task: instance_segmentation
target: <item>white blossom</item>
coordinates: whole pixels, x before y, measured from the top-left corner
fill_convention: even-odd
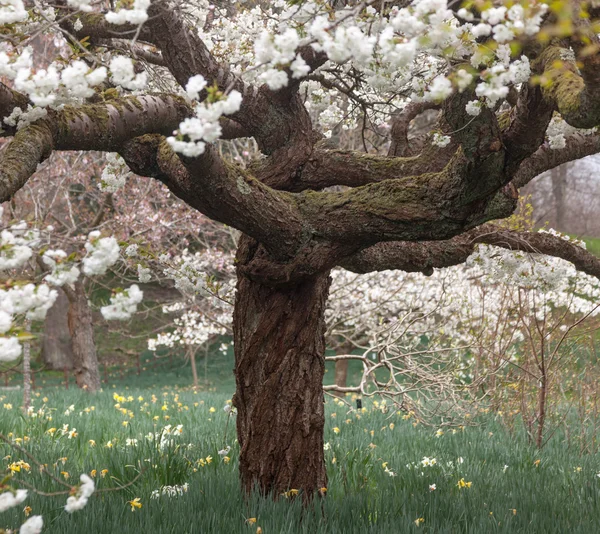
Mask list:
[[[111,297],[111,304],[101,308],[101,313],[106,320],[128,320],[137,310],[137,305],[143,300],[143,293],[135,283],[128,289],[118,293]]]
[[[39,515],[30,517],[25,523],[23,523],[19,529],[19,534],[39,534],[42,532],[43,524],[43,518]]]
[[[89,234],[87,243],[85,245],[87,255],[83,260],[83,271],[87,276],[98,275],[104,275],[110,267],[111,267],[119,260],[119,246],[117,240],[113,237],[108,237],[100,238],[100,232],[94,231]]]
[[[22,489],[17,489],[14,493],[10,490],[5,491],[0,494],[0,512],[3,512],[9,509],[22,503],[27,497],[29,491]]]

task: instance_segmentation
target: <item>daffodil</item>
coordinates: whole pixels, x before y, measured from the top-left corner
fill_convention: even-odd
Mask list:
[[[139,497],[137,497],[132,500],[126,502],[131,506],[131,511],[133,512],[137,509],[141,509],[142,505],[142,504]]]

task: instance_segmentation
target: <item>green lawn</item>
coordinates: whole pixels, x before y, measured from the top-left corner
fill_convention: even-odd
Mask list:
[[[46,416],[23,418],[18,408],[20,393],[8,391],[0,402],[0,432],[22,440],[25,447],[58,477],[73,481],[95,469],[98,488],[119,488],[144,470],[137,482],[123,490],[93,495],[86,508],[70,515],[63,510],[67,495],[48,497],[31,495],[26,502],[35,513],[44,515],[46,533],[245,533],[255,533],[258,525],[264,533],[377,533],[383,532],[488,533],[598,533],[600,518],[600,459],[597,455],[580,457],[574,449],[569,450],[558,433],[541,453],[528,446],[522,435],[509,436],[499,422],[490,418],[482,426],[436,435],[436,429],[404,419],[401,414],[383,410],[367,399],[365,413],[356,413],[327,399],[326,441],[330,447],[326,454],[329,479],[327,497],[314,508],[303,513],[298,502],[281,501],[276,503],[255,498],[246,503],[238,491],[237,453],[232,419],[225,434],[228,417],[222,408],[234,389],[223,389],[221,393],[184,391],[171,387],[138,390],[118,386],[92,396],[73,390],[43,389],[33,402],[36,410],[45,405]],[[34,463],[7,445],[0,445],[5,466],[21,458],[31,463],[31,471],[21,470],[14,476],[46,492],[60,491],[59,484],[40,474]],[[143,436],[160,431],[166,425],[183,425],[183,431],[163,450]],[[188,482],[189,491],[178,497],[151,498],[152,491],[164,485],[179,485]],[[16,528],[25,516],[20,507],[0,515],[0,527]],[[217,452],[227,443],[232,446],[229,464],[221,460]],[[64,423],[77,430],[77,436],[60,435]],[[132,512],[127,502],[139,496],[142,507]],[[435,466],[422,466],[423,457],[436,458]],[[471,487],[458,488],[460,479],[471,483]],[[127,446],[127,439],[138,439],[138,446]],[[256,525],[247,525],[246,518],[257,518]],[[131,400],[113,399],[114,392]],[[419,517],[425,520],[418,526],[414,523]],[[64,415],[71,404],[75,411]],[[387,474],[383,463],[394,475]]]

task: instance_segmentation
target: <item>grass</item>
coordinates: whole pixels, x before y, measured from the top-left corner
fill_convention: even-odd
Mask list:
[[[584,237],[583,240],[586,244],[586,249],[593,254],[599,257],[600,257],[600,238]]]
[[[299,502],[282,501],[275,503],[255,497],[246,502],[239,492],[237,456],[239,451],[234,438],[234,423],[222,409],[234,389],[197,393],[173,387],[135,389],[122,385],[91,396],[75,390],[44,389],[35,393],[34,409],[44,408],[45,415],[27,419],[20,414],[20,392],[6,392],[0,403],[0,431],[14,438],[28,439],[20,443],[57,476],[75,484],[80,474],[96,470],[97,488],[118,488],[146,470],[134,484],[119,491],[95,494],[84,510],[68,515],[64,510],[66,495],[47,497],[31,495],[26,502],[35,513],[44,515],[46,534],[107,533],[255,533],[258,525],[264,533],[395,533],[402,532],[457,533],[596,533],[600,508],[600,458],[596,455],[578,456],[557,434],[540,453],[528,445],[522,434],[509,436],[500,421],[489,417],[480,426],[436,436],[436,428],[426,427],[365,399],[365,410],[358,413],[328,398],[325,440],[329,445],[326,455],[329,480],[327,498],[303,513]],[[31,463],[31,470],[15,473],[15,479],[25,481],[48,493],[64,489],[45,476],[23,455],[3,443],[0,451],[6,466],[20,458]],[[160,431],[167,425],[183,425],[183,434],[169,437],[172,443],[163,450],[143,436]],[[188,482],[189,491],[178,497],[151,498],[152,491],[164,485],[179,485]],[[1,514],[0,527],[16,528],[25,517],[20,507]],[[229,464],[222,461],[217,453],[226,442],[232,446]],[[143,507],[132,512],[127,502],[139,496]],[[71,439],[59,431],[65,423],[78,434]],[[437,459],[434,466],[421,465],[424,456]],[[460,479],[472,483],[471,488],[458,488]],[[138,446],[127,446],[127,439],[138,439]],[[258,519],[255,525],[246,524],[249,517]],[[425,519],[419,527],[414,522],[419,518]],[[126,400],[112,398],[116,392]],[[103,479],[100,474],[103,469],[109,470]],[[397,475],[389,477],[385,467]],[[71,404],[75,410],[65,414]]]

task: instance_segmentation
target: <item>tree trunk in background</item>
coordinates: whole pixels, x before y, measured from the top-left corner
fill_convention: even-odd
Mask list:
[[[188,350],[189,350],[189,354],[193,379],[193,383],[194,391],[198,391],[198,378],[196,364],[196,355],[197,347],[191,345]]]
[[[562,165],[551,170],[551,175],[552,187],[555,204],[555,208],[556,220],[555,224],[558,231],[565,232],[565,222],[567,209],[566,202],[566,185],[568,165]]]
[[[63,290],[57,286],[58,298],[47,314],[44,325],[44,331],[41,356],[46,368],[53,370],[73,369],[73,355],[70,330],[68,324],[69,301]]]
[[[75,282],[74,289],[67,288],[66,293],[70,302],[68,317],[68,323],[71,334],[74,362],[74,372],[77,385],[81,388],[90,391],[97,391],[100,387],[100,380],[96,350],[93,332],[92,314],[82,282]]]
[[[26,340],[23,344],[23,378],[24,382],[23,397],[23,409],[26,415],[27,414],[31,401],[31,369],[30,365],[31,361],[31,344],[29,340]],[[25,326],[25,330],[28,334],[31,329],[31,325],[29,321],[26,321]]]
[[[322,386],[324,373],[325,331],[324,313],[330,282],[329,276],[326,272],[292,287],[274,288],[262,285],[239,274],[234,314],[235,371],[237,388],[233,403],[237,409],[237,430],[240,447],[240,475],[243,488],[248,492],[255,487],[263,494],[272,494],[275,498],[291,489],[299,490],[304,500],[308,502],[327,482],[323,446],[324,418],[324,396]]]
[[[344,359],[335,361],[335,385],[342,387],[347,387],[347,382],[348,366],[349,360],[347,359]],[[342,392],[334,392],[333,394],[339,397],[344,397],[346,393]]]

